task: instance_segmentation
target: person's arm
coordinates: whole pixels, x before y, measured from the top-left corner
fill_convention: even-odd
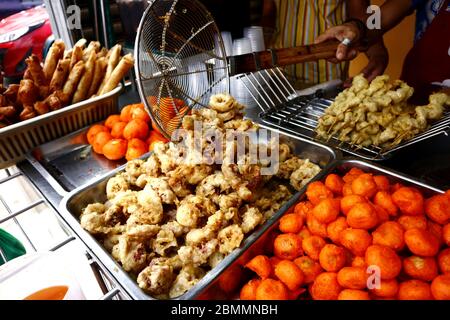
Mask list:
[[[369,80],[367,81],[372,81],[376,77],[383,74],[388,65],[389,60],[389,56],[388,52],[384,43],[383,37],[380,37],[379,40],[369,47],[365,54],[369,61],[366,67],[362,69],[361,73]],[[347,5],[348,19],[357,19],[363,21],[367,21],[367,9],[371,4],[371,0],[348,0]],[[357,56],[357,50],[350,50],[349,54],[349,58],[352,59]]]
[[[403,20],[407,16],[412,13],[413,5],[413,0],[387,0],[381,7],[381,28],[370,30],[366,28],[366,30],[360,29],[357,22],[349,22],[339,26],[330,28],[323,34],[318,37],[315,42],[318,43],[324,42],[328,40],[335,39],[342,41],[346,38],[352,41],[353,46],[359,45],[363,40],[367,41],[370,45],[375,43],[381,39],[384,34],[393,28]],[[336,56],[339,61],[348,60],[355,58],[357,52],[344,45],[339,45]],[[367,22],[370,16],[366,13],[361,20],[365,23]]]

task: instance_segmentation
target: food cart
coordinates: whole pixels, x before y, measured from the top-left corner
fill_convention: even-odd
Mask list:
[[[279,66],[293,62],[287,51],[242,52],[236,56],[228,55],[225,40],[205,8],[197,2],[174,1],[175,11],[164,1],[154,1],[148,6],[142,1],[76,1],[81,23],[90,28],[70,29],[70,1],[45,1],[56,39],[62,39],[65,47],[53,69],[55,73],[66,58],[70,64],[78,47],[81,53],[78,62],[95,67],[87,83],[88,92],[95,84],[95,69],[105,72],[91,93],[44,113],[0,129],[1,164],[3,168],[0,200],[4,212],[0,218],[0,228],[10,231],[23,242],[18,251],[28,255],[18,258],[0,249],[2,261],[8,262],[0,271],[0,286],[11,288],[22,279],[25,267],[31,275],[44,265],[51,266],[54,277],[44,276],[23,291],[6,290],[3,299],[95,299],[112,300],[197,299],[278,298],[288,300],[319,298],[336,299],[344,290],[352,299],[364,291],[363,298],[398,298],[397,293],[392,295],[336,279],[342,269],[375,266],[379,248],[387,247],[398,260],[381,268],[381,281],[396,279],[411,257],[432,260],[436,273],[429,278],[404,269],[399,282],[416,281],[429,287],[434,279],[448,272],[448,248],[449,218],[436,215],[450,215],[445,190],[450,189],[449,109],[412,137],[393,141],[389,146],[381,143],[356,143],[338,136],[320,137],[317,129],[324,125],[326,134],[332,131],[339,113],[335,113],[334,124],[327,127],[323,118],[342,96],[342,81],[333,81],[300,91],[294,89]],[[281,140],[279,166],[288,173],[268,175],[267,179],[252,171],[252,165],[225,172],[227,164],[205,169],[207,174],[198,181],[184,180],[199,173],[191,167],[166,160],[171,170],[164,171],[163,156],[172,149],[163,145],[177,128],[193,131],[186,119],[199,120],[224,130],[228,127],[247,132],[256,124],[270,135],[252,142],[259,146],[271,146],[270,136]],[[329,265],[302,244],[304,228],[309,236],[319,238],[320,249],[338,250],[336,257],[347,254],[340,266]],[[358,196],[377,218],[373,224],[350,218],[353,207],[344,210],[342,198]],[[334,234],[334,230],[364,230],[371,242],[361,252]],[[336,49],[334,45],[297,48],[298,62],[331,57]],[[411,228],[419,234],[408,237],[434,237],[439,249],[421,254],[405,237]],[[388,221],[401,227],[401,243],[394,251],[379,233]],[[300,245],[295,256],[277,252],[276,238],[295,235]],[[307,273],[294,260],[302,257],[318,266],[317,281],[303,279]],[[285,269],[294,268],[302,278],[297,284],[285,279],[274,258],[285,262]],[[402,215],[424,217],[427,231],[399,223]],[[269,287],[281,289],[280,297],[257,293],[256,283],[272,280]],[[207,228],[213,215],[233,211],[235,218],[221,218],[224,223],[212,231]],[[199,17],[188,29],[169,22],[172,13],[180,22],[183,14]],[[419,198],[420,208],[412,213],[402,206],[408,192]],[[72,69],[59,89],[77,97],[79,86],[71,89],[67,82],[78,73]],[[131,197],[145,196],[137,209],[121,203],[125,194]],[[215,234],[200,244],[191,239],[198,230]],[[377,198],[385,195],[395,202],[392,213]],[[107,214],[118,215],[112,224],[96,225],[96,219],[104,219]],[[231,194],[237,194],[239,205],[225,207]],[[154,178],[149,174],[156,156],[160,163]],[[298,229],[286,221],[294,214],[300,220]],[[126,22],[127,10],[135,15],[132,25]],[[267,275],[260,268],[265,262],[273,269]],[[206,258],[197,253],[207,251],[207,244],[214,247]],[[319,290],[320,280],[329,284],[330,290]],[[162,216],[141,218],[145,214],[160,211]],[[167,52],[157,40],[166,37]],[[237,179],[235,184],[224,178],[228,173]],[[135,69],[126,66],[134,55]],[[196,209],[200,212],[193,223],[190,219]],[[213,113],[198,111],[209,105]],[[317,199],[315,191],[329,194]],[[140,25],[136,24],[137,11],[142,19]],[[235,99],[221,93],[231,91]],[[249,227],[245,224],[253,219],[258,220]],[[121,150],[120,140],[129,144]],[[138,141],[145,141],[144,153]],[[51,88],[53,72],[47,80]],[[115,65],[108,64],[117,54]],[[264,260],[254,267],[256,258]],[[296,279],[294,271],[287,278]],[[104,141],[97,136],[103,131]],[[186,211],[185,221],[179,216]],[[142,220],[131,222],[131,217]]]

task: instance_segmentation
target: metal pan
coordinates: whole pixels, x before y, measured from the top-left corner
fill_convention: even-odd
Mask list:
[[[121,167],[73,191],[62,199],[59,211],[62,217],[98,259],[106,270],[116,279],[133,299],[138,299],[155,300],[141,290],[136,283],[121,267],[92,235],[80,227],[79,218],[82,211],[88,204],[96,202],[106,202],[105,188],[108,180],[119,172],[125,170],[125,165]],[[216,266],[213,270],[209,271],[206,275],[199,283],[186,293],[176,300],[183,300],[194,299],[199,295],[231,264],[239,258],[242,254],[249,247],[295,203],[304,192],[304,189],[294,195],[290,201],[282,207],[280,211],[276,214],[262,226],[245,239],[240,249],[235,250]],[[280,135],[280,139],[291,144],[294,148],[294,152],[297,156],[308,158],[312,161],[318,164],[327,172],[329,167],[339,156],[330,148],[302,139],[295,138],[285,135]]]
[[[234,255],[227,269],[225,270],[212,281],[197,298],[202,299],[220,300],[235,299],[239,294],[239,290],[245,282],[249,280],[254,274],[242,267],[254,257],[258,255],[271,255],[270,249],[272,245],[272,241],[278,227],[278,221],[284,214],[278,214],[276,219],[272,219],[266,223],[264,230],[266,231],[254,236],[253,242],[248,244],[245,251],[241,250],[238,254]],[[319,181],[323,180],[328,174],[333,173],[344,174],[352,168],[358,168],[368,173],[389,176],[391,183],[400,183],[418,188],[427,197],[440,193],[444,193],[443,191],[428,185],[413,178],[389,169],[363,161],[351,159],[336,160],[331,166],[321,172],[314,180]],[[235,279],[238,278],[234,287],[229,284],[231,273]],[[297,200],[304,200],[307,195],[301,194]],[[292,210],[297,201],[291,202]]]

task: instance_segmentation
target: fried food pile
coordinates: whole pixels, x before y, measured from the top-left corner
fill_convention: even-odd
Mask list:
[[[92,42],[85,48],[87,42],[83,39],[76,44],[73,49],[67,51],[64,42],[60,40],[55,41],[50,49],[43,65],[37,56],[33,55],[26,59],[27,68],[20,84],[13,84],[6,88],[0,87],[0,127],[4,127],[14,123],[30,119],[35,117],[85,100],[93,96],[105,94],[115,89],[124,76],[134,65],[133,55],[129,54],[121,58],[121,46],[117,45],[109,51],[105,48],[102,49],[99,42]]]
[[[210,108],[193,110],[192,115],[184,117],[182,127],[185,131],[183,142],[156,143],[153,154],[146,161],[136,160],[128,163],[125,170],[109,180],[106,188],[107,202],[88,205],[80,216],[81,226],[96,237],[120,264],[134,277],[141,288],[153,296],[162,299],[179,297],[190,289],[211,269],[234,250],[240,247],[243,239],[280,209],[292,196],[289,184],[298,190],[320,172],[320,167],[307,160],[300,159],[292,154],[290,147],[286,143],[279,146],[279,169],[276,175],[264,175],[260,172],[271,164],[260,160],[255,164],[249,160],[250,156],[247,151],[244,161],[233,161],[232,154],[239,147],[236,142],[224,141],[221,147],[223,155],[218,152],[204,152],[208,161],[196,163],[197,151],[195,144],[194,128],[199,121],[202,125],[201,143],[206,149],[215,139],[207,139],[208,133],[224,134],[228,128],[237,132],[256,131],[256,125],[249,120],[243,120],[242,106],[229,95],[216,95],[211,98]],[[259,144],[258,148],[269,148],[275,153],[271,139],[267,145]]]
[[[341,141],[362,147],[377,146],[387,149],[391,148],[427,130],[431,122],[442,118],[446,107],[450,105],[450,97],[443,93],[437,93],[430,96],[429,105],[416,107],[408,104],[408,100],[415,91],[405,83],[399,80],[391,84],[387,75],[379,76],[369,84],[362,74],[354,78],[352,87],[340,93],[334,102],[326,111],[319,121],[316,131],[319,137],[325,139],[335,137]]]

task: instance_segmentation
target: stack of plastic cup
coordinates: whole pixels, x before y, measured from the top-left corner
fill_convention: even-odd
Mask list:
[[[233,55],[233,45],[232,36],[230,32],[221,32],[221,35],[225,51],[227,57]],[[220,53],[219,47],[220,48],[218,37],[216,35],[215,39],[215,43],[216,51],[219,55]]]
[[[266,49],[264,39],[264,35],[263,28],[259,26],[253,26],[244,29],[244,37],[250,39],[252,50],[252,52],[258,52],[265,51]]]
[[[252,48],[250,39],[246,38],[242,38],[240,39],[236,39],[233,43],[233,54],[234,56],[247,54],[252,52]]]

